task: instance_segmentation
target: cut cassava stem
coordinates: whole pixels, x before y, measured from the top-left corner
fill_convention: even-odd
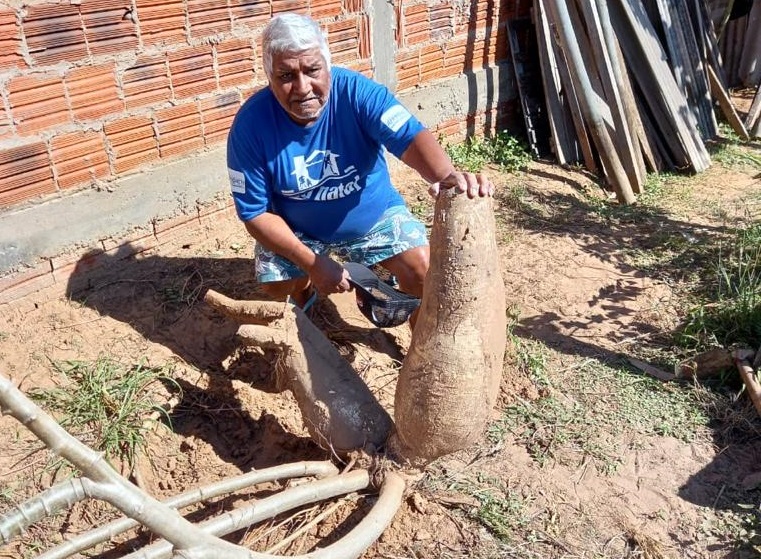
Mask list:
[[[392,427],[391,418],[353,368],[348,364],[325,336],[298,307],[287,303],[255,300],[241,301],[232,299],[210,289],[203,299],[210,305],[241,323],[237,334],[244,345],[278,349],[282,352],[281,366],[277,372],[277,383],[280,388],[290,390],[296,399],[310,435],[318,444],[339,454],[358,449],[374,450],[384,445]]]

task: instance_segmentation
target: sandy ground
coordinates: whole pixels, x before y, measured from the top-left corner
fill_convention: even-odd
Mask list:
[[[205,305],[201,297],[210,288],[238,299],[257,298],[250,258],[251,245],[239,223],[231,217],[188,232],[185,237],[132,260],[118,261],[72,286],[64,298],[33,294],[23,310],[6,310],[0,329],[0,369],[25,391],[66,383],[51,363],[107,356],[130,363],[168,366],[182,392],[170,411],[172,430],[159,429],[150,435],[149,459],[142,460],[140,480],[146,490],[160,498],[256,468],[294,461],[332,458],[309,439],[291,394],[276,392],[272,372],[278,355],[241,347],[235,337],[237,324]],[[719,449],[707,431],[688,444],[668,437],[651,437],[627,448],[615,473],[600,472],[588,465],[538,465],[523,446],[507,441],[495,448],[484,444],[433,463],[424,475],[410,482],[409,493],[391,526],[365,558],[436,557],[744,557],[704,527],[715,523],[725,490],[742,487],[761,462],[761,451],[751,442]],[[676,300],[668,283],[630,266],[620,248],[642,242],[655,233],[633,223],[609,222],[585,208],[581,191],[599,189],[583,174],[536,162],[528,173],[517,176],[493,175],[501,190],[497,197],[503,272],[516,337],[541,341],[553,350],[553,367],[562,368],[582,359],[609,359],[637,352],[637,346],[656,343],[678,321]],[[382,403],[391,409],[397,370],[411,338],[408,326],[377,330],[359,313],[351,293],[320,298],[312,319],[365,380]],[[0,510],[8,509],[35,490],[58,480],[46,454],[27,431],[8,417],[0,418]],[[474,498],[456,487],[466,479],[488,479],[530,503],[529,519],[544,519],[533,531],[535,542],[518,540],[505,547],[474,521]],[[665,217],[659,228],[676,236],[722,224],[710,208],[717,204],[747,210],[760,184],[753,174],[712,169],[691,195],[705,203],[690,204],[684,215]],[[59,541],[63,534],[77,533],[111,512],[79,505],[0,550],[0,557],[20,557]],[[295,540],[284,553],[302,553],[343,533],[360,519],[373,499],[345,501],[326,524]],[[396,181],[414,209],[429,220],[430,206],[421,183],[400,172]],[[261,528],[236,534],[233,539],[259,551],[270,548],[296,520],[268,534]],[[500,405],[537,396],[536,388],[510,373],[509,362]],[[96,557],[119,557],[147,538],[144,534],[130,534],[112,551],[97,552]],[[510,205],[507,193],[518,184],[533,203],[518,212]],[[247,494],[210,503],[209,514],[232,507]],[[176,391],[169,385],[158,390],[157,398],[167,402]],[[758,504],[757,489],[745,494]],[[280,488],[276,483],[260,489],[265,492]],[[644,554],[646,547],[661,555]]]

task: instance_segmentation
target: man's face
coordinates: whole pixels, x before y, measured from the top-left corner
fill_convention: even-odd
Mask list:
[[[270,87],[278,102],[295,122],[302,125],[307,125],[315,121],[320,115],[327,102],[330,88],[330,73],[320,52],[319,47],[303,51],[282,53],[273,57],[272,64],[272,75],[270,79]]]

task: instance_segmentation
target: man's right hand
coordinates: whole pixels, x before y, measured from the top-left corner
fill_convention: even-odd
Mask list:
[[[348,281],[349,275],[347,271],[336,261],[324,255],[316,255],[314,263],[307,271],[310,277],[312,283],[320,293],[326,294],[349,291],[351,286]]]

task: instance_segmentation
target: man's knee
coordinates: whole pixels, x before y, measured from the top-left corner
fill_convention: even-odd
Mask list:
[[[428,245],[408,250],[382,263],[398,280],[400,289],[405,292],[419,297],[422,296],[423,283],[429,267],[430,258]]]

